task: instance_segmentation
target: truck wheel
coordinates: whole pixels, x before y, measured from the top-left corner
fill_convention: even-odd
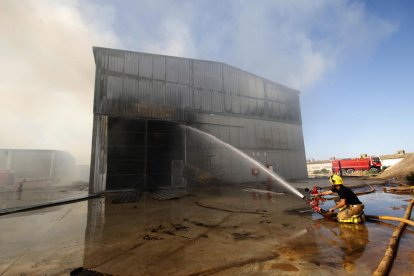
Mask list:
[[[354,173],[354,169],[347,169],[347,174],[351,174]]]

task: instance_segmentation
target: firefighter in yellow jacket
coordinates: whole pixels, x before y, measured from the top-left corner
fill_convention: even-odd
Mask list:
[[[339,201],[337,201],[335,206],[329,209],[329,212],[334,212],[336,208],[340,210],[337,215],[338,222],[362,223],[365,219],[364,212],[364,206],[352,190],[348,188],[343,185],[343,179],[338,175],[333,174],[330,178],[330,182],[332,183],[332,189],[318,194],[316,195],[329,195],[335,193],[339,194]]]

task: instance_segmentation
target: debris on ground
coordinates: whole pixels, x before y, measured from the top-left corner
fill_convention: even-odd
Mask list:
[[[392,187],[388,188],[384,187],[383,190],[383,192],[389,193],[400,194],[407,194],[414,193],[414,186],[408,186],[406,187]]]
[[[102,273],[100,272],[89,269],[84,268],[82,267],[78,267],[70,272],[70,275],[73,276],[111,276],[111,274]]]
[[[152,193],[152,197],[157,200],[165,200],[176,199],[180,198],[185,197],[188,195],[187,189],[183,188],[162,188]]]

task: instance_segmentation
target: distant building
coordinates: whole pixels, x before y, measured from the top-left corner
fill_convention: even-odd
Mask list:
[[[59,185],[70,184],[72,180],[75,160],[71,154],[65,151],[55,150],[16,149],[0,149],[0,171],[7,172],[8,175],[13,177],[6,182],[29,181],[49,181]]]
[[[404,150],[400,150],[395,154],[383,155],[379,156],[382,164],[382,168],[387,168],[392,166],[398,163],[404,159],[405,157],[405,152]]]
[[[151,186],[186,186],[186,181],[183,177],[184,168],[190,166],[199,171],[210,173],[225,182],[244,182],[266,180],[267,176],[263,173],[256,175],[255,165],[247,164],[241,157],[181,126],[190,126],[210,134],[233,146],[266,165],[272,166],[275,172],[288,179],[302,179],[307,177],[299,97],[300,92],[223,63],[94,47],[93,51],[96,65],[93,136],[90,188],[90,192],[100,192],[108,190],[141,189]]]
[[[321,174],[321,172],[326,171],[325,175],[326,174],[332,174],[332,160],[321,160],[317,161],[311,161],[307,162],[307,172],[309,177],[313,177],[313,176]]]

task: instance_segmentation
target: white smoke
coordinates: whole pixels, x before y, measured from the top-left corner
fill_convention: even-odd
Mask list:
[[[0,69],[1,118],[0,123],[0,148],[29,148],[70,150],[79,163],[89,163],[92,127],[92,113],[95,67],[91,47],[94,45],[180,56],[222,61],[300,90],[304,90],[321,80],[336,67],[338,62],[351,56],[367,54],[396,30],[396,26],[369,13],[363,3],[348,0],[244,1],[181,1],[151,0],[114,2],[109,5],[98,1],[54,0],[2,0],[0,4],[0,59],[2,63]]]
[[[2,38],[0,56],[2,63],[0,70],[1,81],[0,86],[1,99],[0,118],[0,148],[9,148],[61,149],[70,151],[75,157],[78,163],[89,163],[93,112],[92,111],[94,84],[94,65],[92,46],[96,44],[117,47],[119,43],[117,37],[103,20],[88,20],[81,16],[79,3],[75,1],[19,1],[8,0],[0,2],[0,33]],[[111,14],[109,7],[88,6],[108,21]]]

